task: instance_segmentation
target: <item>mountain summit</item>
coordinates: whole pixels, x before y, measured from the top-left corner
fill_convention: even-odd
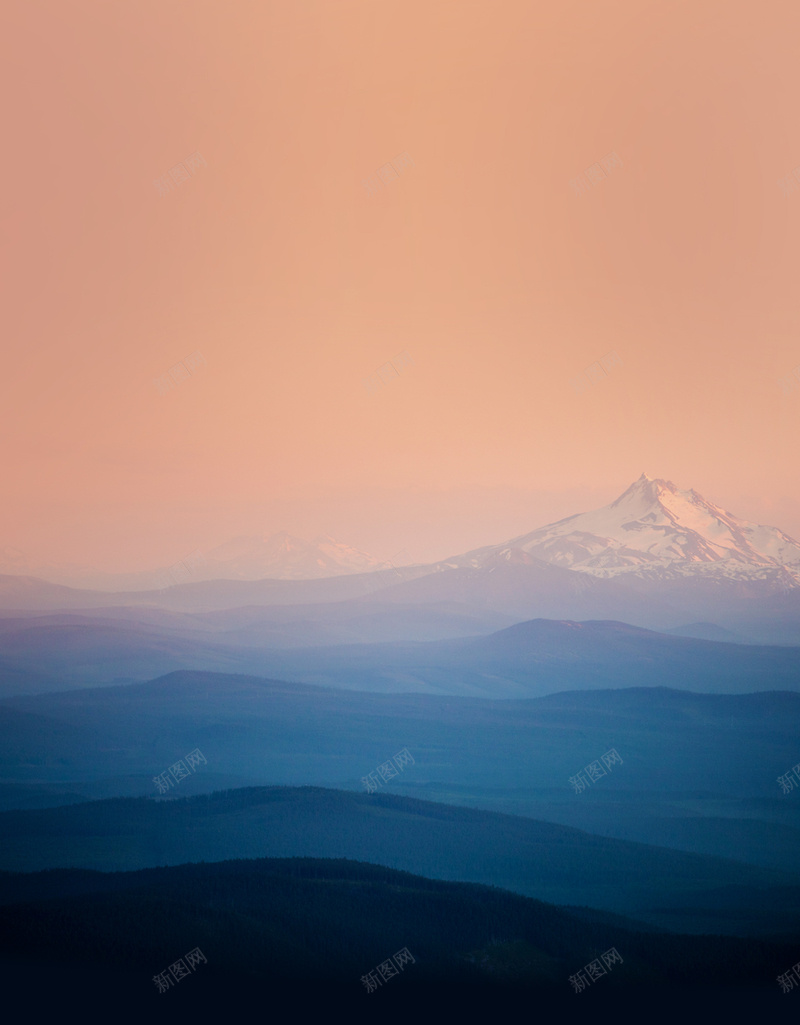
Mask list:
[[[495,546],[478,549],[447,563],[480,568],[501,557],[511,562],[538,561],[602,578],[632,573],[649,578],[684,576],[708,576],[732,579],[771,579],[788,587],[800,586],[800,544],[776,528],[749,523],[718,507],[694,490],[682,490],[668,480],[651,478],[644,473],[610,505],[591,512],[577,514]]]

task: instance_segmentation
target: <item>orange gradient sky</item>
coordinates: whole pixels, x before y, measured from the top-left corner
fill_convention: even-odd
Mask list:
[[[778,382],[800,364],[799,190],[787,196],[777,182],[799,165],[800,5],[787,2],[572,2],[328,0],[178,2],[174,0],[14,1],[0,13],[0,72],[5,111],[2,207],[3,372],[0,381],[3,450],[0,540],[37,560],[88,564],[111,570],[146,569],[244,533],[284,529],[308,537],[326,531],[384,558],[403,548],[418,561],[493,542],[611,500],[643,471],[693,488],[732,511],[800,535],[800,477],[794,467],[800,417],[800,385],[785,395]],[[153,381],[196,350],[207,364],[165,395]],[[190,179],[161,196],[153,182],[196,151],[206,160]],[[612,151],[623,165],[578,196],[569,182]],[[623,364],[578,395],[572,379],[612,349]],[[364,380],[402,350],[414,360],[402,376],[370,393]],[[414,163],[373,195],[361,183],[403,151]]]

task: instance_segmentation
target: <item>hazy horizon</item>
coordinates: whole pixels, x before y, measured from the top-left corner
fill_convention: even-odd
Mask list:
[[[30,566],[78,573],[113,574],[147,573],[182,559],[192,551],[206,552],[237,537],[268,536],[284,532],[309,541],[327,534],[382,561],[404,564],[434,562],[475,548],[503,542],[572,515],[597,509],[615,500],[640,475],[636,474],[621,486],[592,489],[580,487],[557,493],[511,489],[473,487],[450,491],[429,492],[412,489],[388,497],[379,491],[359,496],[361,501],[341,492],[330,497],[322,510],[299,497],[259,509],[248,508],[207,523],[192,520],[181,530],[168,523],[146,548],[133,528],[122,550],[108,551],[87,541],[80,550],[82,557],[58,558],[59,549],[46,544],[38,551],[8,542],[0,543],[0,573],[27,573]],[[793,503],[785,497],[774,502],[755,496],[742,495],[728,505],[691,482],[673,481],[682,490],[693,488],[710,501],[745,520],[777,528],[796,539],[800,538],[800,520],[792,530]],[[377,505],[385,515],[376,518],[370,511]]]

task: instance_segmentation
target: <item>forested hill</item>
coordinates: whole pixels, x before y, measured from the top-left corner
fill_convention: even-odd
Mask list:
[[[718,987],[727,986],[732,1007],[748,997],[758,1001],[766,1021],[782,998],[774,979],[796,956],[795,945],[715,937],[692,937],[639,932],[617,921],[579,914],[490,887],[434,881],[353,860],[265,859],[196,864],[108,875],[63,871],[24,876],[0,874],[0,965],[22,983],[35,962],[40,978],[58,979],[60,984],[34,987],[25,1001],[32,1018],[65,1004],[85,982],[80,1001],[82,1020],[93,1021],[104,1000],[114,1021],[133,1020],[133,1013],[146,1013],[149,1020],[180,1020],[186,1014],[263,997],[264,1003],[288,998],[301,1021],[311,1010],[344,1008],[378,1017],[415,1006],[426,1017],[447,996],[451,1010],[475,1009],[481,1002],[511,997],[537,1000],[537,1010],[573,1017],[576,999],[591,1000],[595,1012],[643,998],[659,1007],[670,994],[714,999]],[[613,947],[622,959],[581,993],[574,993],[568,978]],[[198,947],[206,960],[160,995],[152,978]],[[370,994],[359,979],[405,948],[414,959]],[[231,1020],[243,1019],[246,1004]]]
[[[54,808],[0,814],[0,834],[4,835],[0,868],[22,870],[67,867],[118,870],[246,857],[304,857],[353,858],[445,880],[489,883],[556,904],[582,904],[622,914],[677,931],[755,935],[795,929],[800,918],[800,878],[794,873],[778,872],[736,862],[594,835],[558,824],[381,793],[370,794],[310,787],[255,787],[175,799],[115,799]]]

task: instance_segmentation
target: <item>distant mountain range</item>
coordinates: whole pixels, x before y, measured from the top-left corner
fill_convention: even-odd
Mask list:
[[[538,562],[602,579],[630,575],[649,581],[687,577],[768,582],[780,589],[800,588],[800,543],[777,528],[750,523],[718,507],[694,490],[681,490],[672,482],[643,475],[611,504],[595,511],[577,514],[502,543],[483,547],[430,564],[413,566],[413,577],[457,569],[491,569],[500,564],[532,565]],[[203,553],[198,552],[158,571],[127,574],[76,573],[75,567],[38,567],[21,551],[7,547],[0,551],[0,572],[38,577],[56,583],[119,590],[160,589],[192,580],[314,580],[394,569],[393,565],[325,534],[309,542],[283,531],[273,535],[238,536]]]
[[[324,646],[263,653],[268,675],[318,685],[378,692],[418,692],[497,698],[520,698],[583,689],[668,686],[696,692],[738,694],[765,691],[800,691],[800,647],[742,645],[659,633],[612,621],[558,621],[539,619],[516,624],[487,636],[440,641]],[[27,665],[40,672],[46,671],[43,662],[32,659]],[[0,653],[5,655],[4,638],[0,637]]]
[[[238,536],[203,553],[197,550],[166,566],[151,571],[112,573],[87,569],[72,565],[40,565],[15,548],[0,549],[0,573],[28,576],[75,588],[94,588],[105,591],[142,591],[165,588],[190,581],[218,579],[225,580],[310,580],[390,569],[392,565],[326,534],[309,541],[282,531],[271,535]]]
[[[0,696],[56,691],[148,679],[179,669],[255,674],[338,688],[394,693],[415,692],[498,698],[528,697],[576,689],[666,686],[707,693],[747,693],[769,690],[800,691],[800,647],[748,645],[656,632],[614,621],[559,621],[540,619],[518,623],[484,636],[467,636],[469,620],[441,613],[440,625],[449,622],[450,638],[415,641],[369,637],[369,643],[351,643],[391,619],[392,606],[380,607],[374,625],[358,606],[350,608],[350,617],[335,622],[324,607],[314,607],[319,618],[303,619],[304,605],[299,619],[270,615],[270,610],[242,610],[190,616],[142,616],[145,620],[69,614],[0,618]],[[413,607],[396,609],[407,629],[425,637],[425,615],[412,617]]]
[[[591,512],[577,514],[499,544],[487,546],[421,568],[433,573],[456,568],[492,568],[499,563],[531,564],[534,560],[601,578],[633,574],[650,581],[685,576],[767,581],[784,588],[800,587],[800,544],[777,528],[749,523],[718,507],[694,490],[682,490],[668,480],[650,478],[645,473],[611,504]],[[386,569],[391,565],[326,535],[309,542],[283,532],[267,537],[240,537],[212,549],[194,572],[195,579],[256,579],[306,580]]]
[[[0,576],[0,609],[17,612],[106,609],[127,618],[135,607],[158,619],[157,612],[205,614],[225,610],[252,623],[256,607],[294,609],[292,632],[300,643],[333,643],[350,641],[439,639],[488,633],[512,622],[540,618],[560,620],[614,620],[657,631],[686,631],[703,638],[800,645],[800,544],[776,528],[747,523],[712,504],[693,491],[680,491],[673,483],[642,476],[614,502],[597,512],[580,514],[500,544],[487,546],[431,564],[393,566],[326,536],[309,543],[285,534],[265,538],[237,538],[203,555],[196,553],[160,574],[140,574],[131,589],[80,589],[15,573]],[[288,639],[270,611],[272,637]]]

